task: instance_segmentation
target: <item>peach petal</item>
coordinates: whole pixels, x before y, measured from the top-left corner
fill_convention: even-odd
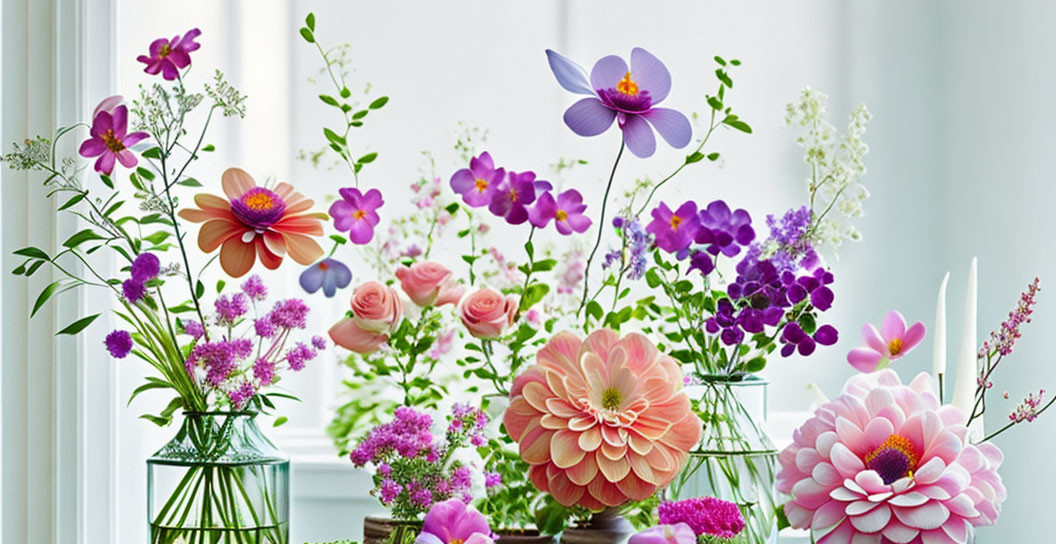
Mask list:
[[[578,447],[578,433],[566,429],[555,432],[551,438],[550,443],[550,456],[551,460],[555,466],[562,469],[566,469],[579,463],[587,453]]]
[[[550,393],[545,386],[538,382],[530,382],[525,385],[521,392],[522,397],[535,409],[542,413],[546,413],[546,400],[550,397]]]
[[[630,471],[630,463],[625,459],[612,460],[603,455],[599,452],[595,452],[595,459],[604,478],[611,482],[617,482],[627,476]]]
[[[578,485],[585,486],[597,477],[599,469],[594,456],[588,454],[577,464],[566,471],[568,478],[574,483]]]
[[[304,265],[309,265],[313,263],[323,256],[324,251],[315,240],[305,235],[284,232],[282,233],[289,256],[298,263]]]
[[[257,256],[263,266],[268,269],[273,270],[277,269],[281,264],[283,259],[281,256],[270,251],[262,237],[258,237],[254,239],[253,244],[255,248]]]
[[[629,453],[627,457],[633,473],[646,482],[652,484],[653,488],[661,484],[660,476],[653,469],[646,458],[634,453]]]
[[[582,486],[577,486],[567,478],[564,472],[558,472],[551,476],[549,480],[550,494],[560,503],[566,506],[572,506],[576,504],[584,494],[585,490]]]
[[[236,236],[240,237],[247,230],[235,222],[224,220],[211,220],[204,223],[199,230],[198,241],[198,245],[201,250],[206,253],[210,253],[214,251],[229,239]]]
[[[227,239],[222,245],[220,251],[220,264],[225,273],[233,278],[237,278],[246,274],[252,267],[255,261],[256,254],[254,245],[244,243],[239,237],[235,236]]]
[[[605,363],[607,356],[612,349],[618,342],[620,338],[618,333],[608,328],[603,327],[596,330],[589,334],[583,342],[583,346],[580,349],[580,358],[584,352],[598,353]]]
[[[600,450],[603,455],[609,459],[616,460],[623,458],[627,455],[627,445],[614,446],[604,441],[602,441]]]
[[[520,454],[522,459],[529,464],[541,464],[550,461],[550,444],[554,431],[530,431],[526,434],[526,438],[520,444]],[[532,440],[529,438],[536,432],[539,434]]]
[[[597,421],[595,417],[587,415],[581,415],[573,418],[569,420],[569,429],[582,432],[597,426]]]
[[[229,200],[235,200],[256,186],[254,179],[245,171],[237,167],[233,167],[226,170],[222,175],[221,181],[223,190]]]
[[[634,501],[643,501],[651,497],[656,489],[656,485],[654,485],[632,472],[624,478],[615,483],[621,494]]]
[[[592,452],[598,449],[602,443],[602,438],[600,429],[596,426],[594,426],[580,433],[578,439],[578,444],[581,449],[588,452]]]
[[[558,430],[567,429],[567,420],[548,413],[542,416],[540,423],[542,427],[553,430]]]
[[[312,214],[302,214],[300,215],[288,215],[270,227],[274,230],[285,233],[294,233],[313,236],[321,236],[324,232],[323,227],[323,223],[318,215]]]
[[[545,400],[545,405],[546,409],[549,413],[562,418],[574,418],[582,413],[575,408],[568,402],[560,398],[551,397]],[[553,384],[548,380],[547,381],[553,391]],[[548,379],[554,373],[548,373]],[[560,397],[559,393],[557,396]]]
[[[286,251],[286,245],[284,237],[276,231],[268,230],[263,233],[262,237],[268,249],[273,253],[277,255],[285,255]]]

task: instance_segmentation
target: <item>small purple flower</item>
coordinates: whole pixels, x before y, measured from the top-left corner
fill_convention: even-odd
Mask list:
[[[535,206],[528,211],[530,221],[536,228],[544,228],[552,218],[555,222],[555,227],[561,235],[568,235],[573,232],[582,233],[591,227],[592,221],[583,213],[586,209],[581,194],[573,188],[559,194],[555,199],[550,191],[543,193],[538,199]]]
[[[202,32],[195,27],[182,36],[178,35],[171,39],[160,38],[152,42],[149,48],[149,55],[140,55],[137,60],[147,65],[143,72],[153,75],[161,73],[164,79],[171,81],[176,79],[179,75],[179,70],[187,67],[191,64],[190,53],[198,49],[201,45],[194,41]]]
[[[817,345],[834,345],[838,339],[838,334],[835,328],[830,325],[823,325],[812,336],[808,334],[796,323],[787,323],[781,336],[781,340],[784,345],[781,350],[782,357],[788,357],[797,351],[803,356],[810,356],[815,350]]]
[[[692,131],[689,121],[682,113],[672,109],[653,107],[668,96],[671,86],[671,77],[665,66],[655,57],[642,48],[634,48],[631,53],[630,69],[622,58],[613,55],[604,57],[595,64],[588,79],[586,71],[571,60],[551,50],[547,50],[549,64],[559,84],[568,91],[589,96],[573,104],[564,114],[564,121],[572,131],[581,136],[594,136],[605,132],[616,119],[629,151],[641,158],[650,157],[655,151],[656,143],[653,128],[674,148],[684,148],[691,139]]]
[[[304,343],[297,343],[287,354],[287,361],[291,370],[296,371],[302,370],[305,366],[306,362],[316,358],[317,352]]]
[[[274,379],[276,370],[275,363],[262,357],[255,362],[253,368],[254,377],[260,382],[261,386],[270,385]]]
[[[380,491],[380,498],[383,503],[388,504],[395,500],[403,490],[403,486],[399,484],[390,478],[386,478],[382,482],[379,489]]]
[[[492,489],[501,485],[502,483],[502,477],[500,473],[494,472],[487,472],[485,475],[485,487],[488,489]]]
[[[228,391],[228,397],[231,404],[236,410],[241,410],[247,402],[250,399],[256,394],[256,390],[250,382],[242,382],[239,386]]]
[[[508,223],[516,225],[523,223],[529,219],[529,215],[527,207],[535,201],[537,191],[551,190],[552,186],[549,182],[542,180],[536,180],[535,172],[527,171],[522,173],[508,172],[506,181],[497,187],[491,198],[488,208],[496,216],[505,218]]]
[[[314,348],[318,350],[322,350],[327,348],[327,342],[322,336],[318,335],[314,335],[311,339],[311,343]]]
[[[269,338],[273,337],[277,329],[276,324],[270,319],[270,314],[262,318],[259,318],[254,321],[254,330],[256,335],[262,338]]]
[[[266,299],[268,294],[268,290],[260,276],[256,274],[252,274],[241,286],[241,289],[244,294],[252,300],[257,301],[262,301]]]
[[[133,342],[130,333],[124,330],[114,330],[105,337],[104,343],[111,356],[118,359],[123,359],[129,354],[133,346]]]
[[[698,270],[703,276],[707,276],[715,268],[714,257],[707,252],[703,251],[696,251],[691,255],[690,262],[689,271]]]
[[[157,277],[160,271],[160,262],[157,256],[151,253],[144,253],[137,256],[131,266],[131,279],[143,284]]]
[[[484,152],[478,157],[471,158],[469,169],[461,169],[455,172],[450,181],[450,185],[454,191],[462,195],[464,202],[475,209],[490,204],[495,193],[502,184],[506,176],[505,170],[501,168],[496,169],[491,156],[488,152]]]
[[[696,233],[695,242],[706,246],[706,252],[716,256],[721,254],[731,258],[740,252],[742,246],[747,246],[755,239],[755,233],[751,226],[751,218],[747,211],[740,209],[732,212],[726,203],[720,199],[710,203],[707,208],[700,211],[701,228]]]
[[[248,312],[249,306],[247,297],[242,293],[236,293],[231,296],[223,295],[217,298],[214,304],[217,315],[217,324],[232,325]]]
[[[182,321],[184,333],[190,336],[194,339],[197,340],[205,334],[204,326],[200,322],[192,320]]]
[[[301,286],[307,293],[316,293],[321,287],[326,297],[334,297],[338,288],[343,289],[350,284],[352,277],[351,271],[344,263],[332,258],[326,258],[306,268],[301,274],[299,280]]]
[[[381,192],[376,189],[371,189],[364,194],[358,188],[343,188],[338,191],[342,198],[334,202],[329,209],[329,214],[334,220],[334,226],[339,231],[349,233],[349,238],[353,243],[362,245],[372,241],[374,227],[379,223],[380,218],[376,210],[384,204]]]
[[[99,157],[94,164],[94,171],[103,174],[111,174],[116,162],[127,168],[132,168],[138,164],[138,159],[129,148],[150,136],[146,133],[141,131],[127,134],[127,119],[128,115],[127,106],[121,105],[109,110],[104,105],[108,101],[104,101],[94,116],[90,132],[90,137],[81,144],[78,153],[85,158]]]
[[[666,525],[687,524],[697,536],[708,535],[724,539],[732,539],[742,532],[745,526],[745,522],[737,504],[712,497],[698,497],[672,502],[664,502],[659,505],[657,510],[659,522]]]
[[[270,319],[277,327],[285,329],[304,329],[307,325],[307,315],[310,309],[303,300],[294,298],[276,302],[270,315]]]
[[[686,201],[673,213],[663,201],[652,212],[653,219],[647,226],[645,230],[654,236],[657,247],[671,253],[678,253],[688,248],[700,227],[700,218],[697,212],[697,204],[692,201]]]
[[[122,292],[124,297],[130,304],[134,304],[145,296],[146,292],[144,284],[133,279],[127,279],[122,284]]]

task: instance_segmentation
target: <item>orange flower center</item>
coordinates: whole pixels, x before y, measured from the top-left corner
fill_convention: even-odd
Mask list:
[[[362,210],[357,210],[353,213],[353,217],[357,220],[362,220],[366,215],[366,211]]]
[[[610,411],[615,411],[619,409],[622,403],[622,394],[616,387],[610,387],[602,393],[601,403],[603,408]]]
[[[475,185],[478,192],[484,192],[488,188],[489,184],[486,180],[479,178],[475,180]]]
[[[670,226],[672,230],[677,230],[680,225],[683,221],[683,219],[677,215],[673,215],[670,220]]]
[[[885,439],[875,450],[867,455],[864,460],[865,464],[868,469],[876,471],[887,485],[907,476],[911,477],[919,462],[919,458],[913,445],[906,437],[895,434]]]
[[[264,192],[255,192],[257,193],[249,194],[244,200],[244,204],[250,209],[254,211],[263,211],[271,209],[275,203],[271,196]]]
[[[895,338],[890,341],[888,347],[891,356],[895,356],[899,355],[903,348],[903,342],[900,338]]]
[[[117,153],[125,149],[125,145],[117,138],[113,130],[107,130],[101,137],[104,143],[108,149],[115,153]]]
[[[158,55],[159,58],[164,58],[170,55],[172,51],[170,44],[166,43],[160,48]]]
[[[555,219],[558,221],[563,221],[567,219],[568,214],[565,210],[559,209],[555,212]]]
[[[516,202],[518,199],[518,195],[516,191],[517,190],[511,189],[509,192],[509,197],[511,201],[512,202]]]
[[[464,542],[464,540],[462,539],[456,538],[449,541],[448,544],[463,544]]]
[[[639,88],[637,83],[631,79],[631,73],[629,70],[624,77],[617,84],[617,90],[622,93],[629,96],[637,96],[639,92]]]
[[[318,265],[319,269],[324,271],[328,270],[329,266],[325,261],[318,263]]]

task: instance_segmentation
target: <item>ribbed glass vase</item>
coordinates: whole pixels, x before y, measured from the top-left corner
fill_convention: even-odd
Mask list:
[[[737,538],[728,542],[743,544],[761,544],[776,541],[775,491],[774,486],[778,452],[766,428],[767,382],[753,375],[741,376],[716,375],[701,377],[701,383],[685,388],[704,424],[701,443],[691,452],[686,466],[665,491],[665,500],[676,500],[704,496],[710,496],[736,503],[745,517],[746,527]]]
[[[289,530],[289,457],[273,445],[259,429],[253,412],[187,412],[176,436],[148,460],[148,516],[150,544],[287,544]]]

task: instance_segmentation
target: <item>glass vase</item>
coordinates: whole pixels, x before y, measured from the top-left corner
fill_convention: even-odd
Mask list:
[[[746,522],[745,529],[730,543],[757,544],[776,542],[777,534],[775,508],[776,495],[774,487],[778,452],[766,428],[767,381],[754,376],[721,376],[703,376],[700,383],[686,388],[695,410],[704,422],[702,440],[690,454],[686,466],[665,491],[665,499],[672,500],[709,496],[737,503]]]
[[[253,412],[187,412],[176,436],[148,460],[148,517],[150,544],[287,544],[289,530],[289,457],[273,445],[259,429]]]

